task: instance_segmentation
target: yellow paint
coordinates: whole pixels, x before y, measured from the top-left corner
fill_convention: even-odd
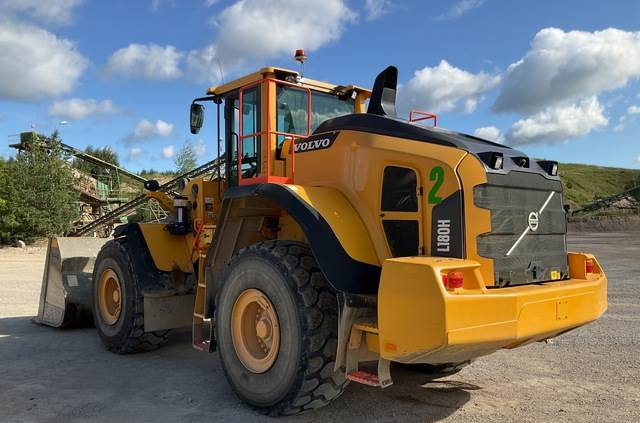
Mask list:
[[[146,191],[145,193],[147,197],[157,200],[160,205],[168,212],[173,213],[174,211],[173,200],[170,196],[163,192],[155,191]]]
[[[276,72],[282,75],[295,77],[299,75],[296,71],[275,67],[266,67],[258,71],[222,85],[208,88],[206,92],[209,95],[221,95],[240,88],[245,85],[259,81],[265,78],[272,77]],[[304,77],[301,85],[306,86],[315,90],[328,93],[336,91],[334,90],[340,86],[337,85]],[[357,93],[362,92],[367,99],[371,94],[370,90],[356,86],[347,87],[355,89]]]
[[[471,260],[411,257],[384,260],[378,303],[379,346],[396,345],[396,350],[378,347],[383,358],[403,362],[441,363],[463,361],[493,352],[501,348],[511,348],[527,342],[543,340],[597,319],[607,308],[606,298],[607,280],[597,264],[595,273],[586,277],[534,285],[524,285],[507,288],[486,289],[478,263]],[[440,275],[454,269],[464,271],[464,288],[453,291],[445,290]],[[593,256],[582,254],[573,254],[571,273],[575,265],[584,265],[584,260]]]
[[[353,259],[370,264],[379,265],[378,259],[371,243],[367,230],[358,214],[340,191],[330,188],[295,185],[286,185],[321,215],[327,222],[345,250]]]
[[[594,274],[585,274],[585,261],[590,255],[575,253],[568,254],[571,280],[560,281],[559,268],[551,271],[553,282],[489,290],[494,284],[493,260],[478,255],[477,237],[491,231],[490,211],[474,205],[474,187],[488,182],[484,166],[477,157],[459,148],[351,130],[342,130],[330,148],[289,154],[290,140],[286,141],[280,160],[276,158],[275,135],[261,135],[261,176],[266,176],[266,154],[269,145],[271,176],[288,177],[292,175],[291,161],[295,161],[295,184],[286,185],[325,219],[349,256],[358,261],[383,266],[378,298],[378,327],[359,323],[354,328],[365,334],[368,348],[394,361],[438,363],[463,361],[491,353],[500,348],[512,348],[530,342],[548,338],[596,319],[606,310],[607,280],[596,261]],[[430,180],[430,171],[437,166],[443,168],[445,179],[436,196],[444,199],[457,192],[462,192],[466,259],[435,258],[430,255],[433,204],[428,201],[429,193],[435,182]],[[411,213],[381,211],[381,192],[384,169],[388,166],[408,167],[415,171],[423,194],[419,197],[419,211]],[[414,219],[419,221],[419,240],[426,256],[393,259],[383,229],[383,219]],[[210,88],[208,93],[220,95],[265,78],[299,76],[295,71],[270,67],[218,87]],[[268,231],[256,232],[255,238],[275,236],[281,239],[305,240],[304,234],[290,216],[284,212],[280,217],[277,235]],[[261,130],[276,129],[275,115],[267,117],[266,110],[275,110],[275,83],[261,85]],[[187,246],[161,248],[172,253],[164,257],[156,251],[154,259],[166,266],[184,251],[190,252],[192,237],[175,237],[173,242],[182,239]],[[447,290],[442,283],[442,275],[454,270],[461,271],[465,280],[462,288]],[[305,78],[300,86],[327,93],[346,88]],[[370,91],[354,87],[356,94],[354,112],[363,114]],[[161,234],[154,234],[153,245],[162,245]],[[211,238],[214,222],[208,222],[207,238]],[[187,255],[193,262],[199,255],[194,251]],[[194,216],[203,216],[199,205]],[[198,247],[205,247],[209,242],[201,242]]]
[[[487,285],[494,285],[494,279],[493,260],[479,255],[477,249],[477,236],[491,231],[490,211],[476,206],[473,197],[474,187],[487,182],[486,174],[483,166],[477,158],[471,155],[467,155],[461,163],[457,170],[458,174],[464,185],[464,206],[466,258],[475,260],[481,264],[480,269],[483,279]]]
[[[294,219],[290,215],[283,213],[280,217],[279,221],[279,225],[278,238],[285,240],[296,240],[302,242],[308,242],[305,235],[302,231],[300,227]]]
[[[367,346],[368,350],[373,351],[371,352],[379,353],[379,337],[377,333],[366,332],[366,338]]]
[[[381,192],[384,168],[389,165],[409,167],[416,170],[421,184],[424,188],[424,195],[419,197],[423,216],[420,237],[429,255],[431,227],[431,213],[432,205],[427,204],[427,194],[433,183],[429,178],[428,172],[435,166],[441,166],[445,172],[445,180],[437,195],[445,198],[461,188],[455,169],[467,154],[465,151],[452,147],[356,131],[345,130],[340,132],[331,148],[295,154],[296,167],[295,178],[297,184],[330,187],[342,192],[354,209],[359,214],[374,247],[379,262],[392,256],[383,229],[380,213]]]
[[[160,223],[156,224],[148,223],[139,225],[153,260],[158,270],[170,272],[177,268],[186,273],[193,273],[194,270],[191,258],[191,249],[190,244],[193,238],[191,234],[187,236],[179,236],[171,235],[165,228],[165,224]]]

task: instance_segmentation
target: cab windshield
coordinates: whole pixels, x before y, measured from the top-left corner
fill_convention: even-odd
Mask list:
[[[277,102],[276,109],[277,131],[291,134],[302,135],[307,135],[308,91],[289,86],[278,86],[276,93]],[[342,100],[335,95],[313,91],[311,91],[311,111],[310,132],[312,132],[324,121],[335,117],[353,113],[354,111],[354,100],[350,98]],[[285,137],[282,135],[278,135],[278,147],[280,147]]]

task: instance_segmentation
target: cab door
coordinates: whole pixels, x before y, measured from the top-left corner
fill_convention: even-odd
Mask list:
[[[229,186],[237,186],[239,181],[238,170],[238,165],[240,165],[242,179],[256,178],[261,172],[261,155],[260,142],[261,138],[260,127],[261,116],[260,111],[260,85],[243,90],[242,101],[242,116],[240,109],[240,100],[238,91],[228,94],[225,98],[225,107],[226,169]],[[241,158],[238,157],[238,149],[241,153]]]
[[[422,195],[422,188],[420,175],[416,169],[402,165],[389,164],[385,166],[381,185],[380,208],[380,215],[385,236],[392,257],[401,257],[421,255],[425,254],[423,234],[422,203],[420,199]]]

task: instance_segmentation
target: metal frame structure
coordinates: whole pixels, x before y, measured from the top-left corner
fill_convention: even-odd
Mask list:
[[[422,111],[416,110],[411,110],[409,116],[409,122],[412,123],[424,120],[428,120],[432,119],[434,123],[433,127],[437,127],[437,114]],[[414,117],[414,115],[416,116],[418,117]]]
[[[238,143],[237,150],[238,154],[238,186],[250,185],[264,182],[290,184],[294,182],[295,164],[295,140],[308,137],[311,132],[311,116],[312,92],[310,88],[298,84],[280,80],[273,78],[263,78],[263,79],[249,83],[240,88],[238,100],[240,110],[238,122],[239,126]],[[274,104],[271,100],[271,87],[280,85],[290,86],[307,92],[307,130],[305,135],[290,133],[282,131],[272,130],[271,125]],[[244,91],[256,86],[260,87],[264,83],[266,83],[267,111],[261,115],[266,117],[266,129],[256,132],[248,134],[243,134],[243,101]],[[261,140],[266,140],[266,145],[264,150],[266,155],[266,168],[263,176],[247,178],[242,178],[242,141],[247,138],[256,138],[257,136]],[[277,176],[271,175],[271,148],[272,136],[277,136],[279,135],[292,138],[291,149],[291,176]]]

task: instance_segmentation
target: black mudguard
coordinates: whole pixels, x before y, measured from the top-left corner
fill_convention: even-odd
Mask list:
[[[229,207],[232,199],[250,196],[259,196],[267,199],[291,215],[301,228],[309,242],[310,246],[321,269],[326,278],[335,290],[350,294],[377,294],[381,270],[381,267],[358,261],[350,257],[343,247],[327,221],[314,209],[294,192],[283,185],[264,183],[251,186],[230,188],[226,191],[222,206],[221,217],[226,214],[225,207]],[[220,233],[216,232],[211,246],[214,247]]]

